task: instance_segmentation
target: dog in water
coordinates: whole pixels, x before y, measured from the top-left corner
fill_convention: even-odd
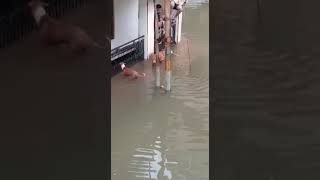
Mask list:
[[[129,77],[131,77],[135,79],[143,77],[147,76],[146,75],[145,73],[140,73],[132,69],[126,67],[124,63],[121,63],[121,68],[123,72],[123,75]]]
[[[93,41],[85,31],[78,27],[70,24],[65,23],[54,18],[49,16],[46,11],[44,7],[48,7],[48,4],[43,2],[40,0],[31,0],[28,5],[39,29],[40,37],[45,46],[56,45],[61,45],[69,47],[75,52],[82,52],[86,51],[89,47],[94,46],[98,48],[105,49],[105,47],[103,47],[97,43]]]
[[[151,54],[150,56],[150,60],[151,58],[154,65],[155,64],[158,57],[159,62],[161,63],[165,61],[165,51],[163,50],[159,51],[161,52]]]

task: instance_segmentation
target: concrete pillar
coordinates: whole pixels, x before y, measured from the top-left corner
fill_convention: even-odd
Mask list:
[[[143,35],[145,36],[144,43],[144,59],[147,60],[154,51],[154,4],[153,0],[139,0],[139,37]]]
[[[147,0],[147,9],[148,11],[147,16],[148,14],[147,21],[148,19],[147,26],[147,54],[146,54],[149,58],[150,56],[150,55],[154,53],[154,20],[154,6],[155,6],[153,1],[151,0]]]
[[[177,18],[176,34],[176,41],[178,44],[181,40],[181,36],[182,22],[183,12],[181,12]],[[178,1],[180,5],[182,3],[185,1],[183,0],[180,0]]]

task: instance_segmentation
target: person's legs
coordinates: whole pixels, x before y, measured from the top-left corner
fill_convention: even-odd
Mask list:
[[[176,38],[176,24],[174,21],[174,24],[173,24],[171,29],[172,33],[172,41],[175,45],[176,44],[176,40],[175,42]]]

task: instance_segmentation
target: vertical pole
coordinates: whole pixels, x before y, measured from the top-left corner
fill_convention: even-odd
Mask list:
[[[157,41],[157,39],[159,35],[158,20],[159,22],[158,17],[158,9],[156,7],[156,2],[154,1],[155,23],[155,46],[156,62],[156,87],[160,87],[160,64],[158,56],[159,52],[159,45]]]
[[[166,85],[165,89],[168,91],[172,90],[171,89],[171,48],[170,50],[171,44],[171,18],[170,13],[171,15],[171,9],[170,0],[164,0],[165,20],[165,44],[166,52],[165,69],[166,73],[165,76],[166,81]]]
[[[181,40],[181,35],[182,21],[183,12],[182,12],[178,15],[177,22],[177,26],[176,24],[177,28],[177,45]],[[182,0],[180,0],[179,3],[180,4],[181,4]],[[182,1],[184,2],[186,2],[186,0]]]

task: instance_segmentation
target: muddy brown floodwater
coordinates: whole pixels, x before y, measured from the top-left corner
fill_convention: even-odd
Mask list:
[[[208,1],[190,1],[183,15],[182,40],[175,50],[176,55],[172,56],[172,91],[165,94],[162,90],[155,88],[155,80],[154,76],[155,72],[150,61],[139,63],[132,67],[133,69],[146,72],[146,79],[130,80],[125,78],[120,74],[112,78],[112,166],[112,180],[156,179],[193,180],[209,180],[209,65],[209,8]],[[190,62],[188,56],[188,47],[190,52]],[[164,70],[162,69],[162,75],[164,75]]]

